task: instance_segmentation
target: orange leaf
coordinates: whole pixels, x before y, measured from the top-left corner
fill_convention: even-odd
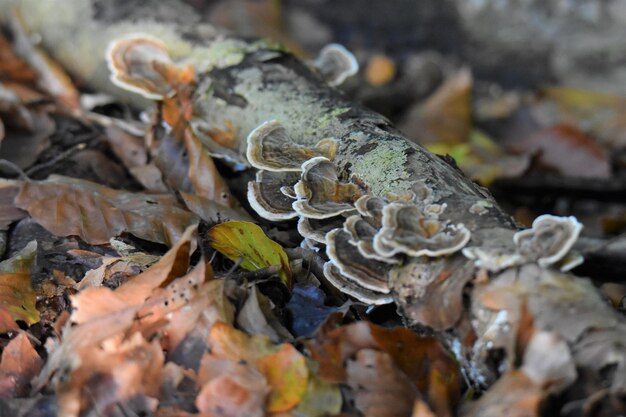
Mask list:
[[[308,370],[305,359],[291,344],[283,344],[279,351],[264,357],[258,360],[257,364],[259,368],[266,377],[272,390],[268,399],[267,411],[272,412],[277,412],[288,411],[294,407],[299,403],[306,391],[308,379]]]

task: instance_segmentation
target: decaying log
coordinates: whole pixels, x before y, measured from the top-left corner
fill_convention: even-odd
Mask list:
[[[444,337],[467,368],[469,379],[478,386],[488,386],[506,369],[520,368],[544,392],[560,391],[582,377],[594,385],[582,394],[585,398],[602,391],[605,398],[623,398],[626,393],[626,321],[604,301],[589,280],[558,271],[572,260],[565,256],[579,232],[573,219],[542,218],[532,230],[520,232],[486,190],[467,180],[450,159],[431,154],[401,135],[384,117],[347,100],[336,90],[329,87],[315,70],[271,42],[237,39],[199,21],[191,9],[175,2],[144,1],[140,2],[107,1],[1,0],[5,20],[15,10],[34,40],[40,36],[44,47],[77,77],[91,86],[142,106],[147,102],[111,84],[104,54],[112,41],[133,33],[149,34],[163,42],[174,62],[192,64],[198,75],[191,126],[212,156],[223,158],[237,170],[251,167],[245,153],[252,137],[300,145],[293,153],[313,156],[298,168],[288,172],[264,171],[252,187],[283,187],[282,199],[294,199],[292,216],[288,206],[282,218],[300,217],[303,229],[324,230],[330,259],[326,273],[350,294],[377,303],[393,299],[409,324],[433,329]],[[216,144],[209,132],[216,129],[235,133],[229,148]],[[320,140],[330,140],[332,151],[321,150]],[[355,229],[362,220],[365,238]],[[323,194],[333,185],[336,194]],[[274,119],[277,123],[258,127]],[[257,209],[268,217],[266,208]]]

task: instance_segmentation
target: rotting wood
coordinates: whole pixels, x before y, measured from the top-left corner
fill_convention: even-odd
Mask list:
[[[130,33],[147,33],[165,42],[173,59],[194,64],[199,75],[199,94],[195,100],[196,112],[201,115],[195,127],[235,131],[237,146],[227,158],[237,169],[248,165],[244,157],[247,136],[254,128],[269,120],[278,120],[296,143],[312,147],[321,139],[332,138],[339,144],[333,160],[340,180],[364,185],[365,192],[382,198],[393,194],[406,199],[415,183],[424,184],[432,193],[432,203],[447,205],[444,218],[455,224],[462,224],[472,233],[468,246],[478,247],[510,244],[516,226],[507,214],[502,211],[487,191],[466,179],[450,160],[433,155],[404,137],[383,117],[347,100],[337,91],[329,87],[306,65],[277,46],[265,41],[247,41],[224,35],[208,25],[199,23],[192,10],[175,2],[146,1],[135,4],[119,1],[87,1],[23,0],[16,3],[26,27],[39,35],[48,51],[77,77],[95,87],[141,106],[146,102],[111,85],[104,57],[107,46],[114,39]],[[601,372],[606,372],[606,398],[623,396],[626,391],[626,346],[622,340],[626,330],[626,321],[607,305],[588,280],[531,263],[524,266],[514,265],[489,274],[476,268],[474,262],[458,252],[446,257],[403,258],[404,265],[394,268],[391,292],[408,324],[430,327],[440,332],[467,367],[468,376],[477,387],[491,384],[502,369],[502,360],[490,366],[497,351],[504,351],[508,368],[524,362],[530,341],[522,339],[522,318],[529,314],[536,335],[548,333],[567,346],[565,354],[569,367],[574,363],[580,375],[598,385],[583,394],[589,396],[600,389]],[[544,389],[560,388],[572,382],[571,375],[548,373],[537,379]],[[1,0],[0,5],[8,13],[10,0]],[[469,292],[469,305],[464,305],[462,297]],[[563,380],[546,382],[557,376]]]

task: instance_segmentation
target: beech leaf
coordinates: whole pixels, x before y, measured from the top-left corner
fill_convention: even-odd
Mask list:
[[[179,240],[186,228],[199,220],[195,215],[181,208],[173,195],[150,195],[116,190],[84,180],[54,175],[45,181],[37,182],[24,182],[14,201],[16,206],[28,212],[33,219],[49,231],[58,236],[76,235],[89,244],[107,244],[111,238],[126,232],[139,238],[171,246]]]
[[[229,221],[215,226],[208,231],[211,247],[235,262],[242,258],[241,267],[247,270],[253,271],[275,265],[282,267],[279,273],[280,279],[291,289],[292,283],[291,271],[287,255],[279,244],[268,238],[260,227],[252,223],[243,221]]]
[[[14,320],[21,320],[30,325],[39,322],[39,313],[36,307],[36,294],[31,283],[31,271],[36,261],[37,249],[37,241],[31,241],[19,252],[11,258],[0,263],[0,308],[5,309]],[[12,324],[8,318],[1,321],[4,325],[0,330],[2,332],[11,330]]]

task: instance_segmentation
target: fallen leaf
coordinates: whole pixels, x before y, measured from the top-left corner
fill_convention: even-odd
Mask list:
[[[26,212],[16,207],[12,202],[19,192],[21,182],[17,181],[0,178],[0,230],[7,230],[12,223],[28,215]]]
[[[217,416],[232,417],[246,416],[255,417],[263,417],[265,413],[265,407],[266,397],[271,390],[266,379],[259,371],[245,363],[239,364],[233,362],[223,361],[227,368],[222,370],[220,374],[208,380],[203,386],[196,399],[196,405],[199,411]],[[209,356],[205,356],[201,369],[215,368],[215,361]]]
[[[21,16],[14,15],[10,22],[13,38],[13,45],[17,54],[21,56],[37,73],[37,82],[40,88],[52,96],[65,106],[71,110],[79,111],[80,107],[79,93],[70,78],[61,66],[51,59],[41,47],[35,44],[29,39],[29,35],[23,25],[23,20]]]
[[[239,204],[233,197],[226,183],[221,176],[216,167],[212,159],[198,139],[192,132],[190,128],[185,131],[184,138],[184,142],[188,153],[189,163],[188,175],[192,184],[196,194],[222,205],[229,207],[235,207]]]
[[[439,155],[450,155],[466,175],[486,186],[490,185],[495,179],[517,177],[523,174],[528,168],[530,164],[530,156],[519,151],[515,152],[507,151],[482,132],[472,129],[468,138],[461,143],[451,144],[440,142],[431,143],[425,145],[428,150]]]
[[[236,322],[238,326],[249,334],[262,335],[268,336],[272,341],[276,343],[288,340],[289,341],[293,340],[292,336],[282,325],[273,312],[271,302],[258,290],[257,286],[253,286],[250,290],[246,299],[237,316]]]
[[[405,417],[410,415],[413,408],[414,401],[419,395],[417,388],[406,376],[403,372],[398,369],[389,355],[384,352],[370,349],[362,349],[357,352],[355,360],[347,360],[347,382],[354,392],[356,407],[362,412],[365,417]]]
[[[106,127],[104,136],[113,151],[123,163],[126,168],[129,169],[145,166],[148,161],[148,156],[143,138],[132,135],[121,128],[113,124]]]
[[[181,191],[180,194],[187,208],[210,225],[224,222],[230,220],[237,220],[241,221],[254,222],[254,219],[242,210],[237,210],[200,196],[193,194]]]
[[[14,201],[16,206],[28,212],[33,219],[52,233],[58,236],[77,235],[90,244],[107,244],[110,238],[115,237],[125,232],[146,240],[171,245],[178,241],[186,228],[198,221],[196,216],[179,207],[173,195],[149,195],[116,190],[88,181],[53,175],[46,180],[38,182],[32,181],[22,183],[20,191]]]
[[[518,371],[510,371],[503,376],[483,394],[479,400],[465,405],[460,414],[463,417],[499,417],[503,416],[512,417],[534,417],[539,416],[539,408],[544,396],[540,388],[522,372]]]
[[[307,389],[297,406],[293,411],[293,415],[297,416],[316,417],[321,417],[331,415],[335,416],[341,411],[342,405],[342,397],[338,386],[324,382],[311,370],[309,372],[309,382],[307,385]]]
[[[510,146],[513,150],[528,154],[539,153],[538,158],[540,162],[556,170],[562,175],[566,176],[590,178],[608,178],[612,175],[608,152],[593,139],[572,125],[564,124],[559,124],[539,131],[521,140],[516,141]]]
[[[452,407],[460,397],[460,382],[458,365],[436,338],[420,336],[403,327],[388,329],[362,321],[353,324],[319,332],[315,335],[314,339],[306,342],[312,357],[319,365],[318,375],[325,381],[335,383],[345,383],[348,379],[346,361],[362,349],[373,349],[386,353],[393,360],[394,364],[416,388],[438,416],[452,416]],[[415,398],[411,397],[409,411]]]
[[[14,338],[9,343],[3,350],[0,365],[0,397],[5,398],[25,396],[29,393],[30,380],[38,374],[42,366],[43,361],[32,346],[25,332],[21,332]]]
[[[8,311],[14,320],[20,320],[30,325],[39,322],[39,313],[36,307],[36,294],[31,283],[31,271],[36,262],[37,252],[37,241],[31,241],[20,251],[11,258],[0,263],[0,306]],[[9,322],[5,324],[10,328],[4,329],[0,329],[2,332],[9,330],[13,323]]]
[[[472,77],[469,69],[462,69],[446,81],[424,102],[409,112],[403,121],[399,124],[399,128],[409,136],[422,144],[437,143],[444,143],[449,145],[462,143],[467,139],[471,128],[471,99]]]
[[[296,285],[292,291],[292,295],[286,307],[291,313],[293,322],[291,326],[292,332],[296,337],[303,336],[307,337],[312,335],[317,328],[326,320],[329,315],[343,308],[339,307],[327,306],[324,304],[325,300],[325,294],[320,288],[312,285],[302,286]]]
[[[176,243],[163,257],[144,272],[134,277],[116,289],[116,295],[131,304],[135,304],[140,303],[146,300],[156,288],[167,285],[177,278],[186,274],[189,266],[189,258],[192,251],[192,243],[196,230],[196,226],[192,225],[187,228]]]
[[[253,271],[274,265],[281,266],[279,276],[284,284],[291,288],[292,280],[288,257],[280,245],[267,237],[261,228],[253,223],[241,221],[229,221],[212,227],[208,232],[211,247],[224,255],[233,261],[242,260],[240,266],[247,270]]]
[[[305,394],[309,375],[305,359],[291,344],[282,344],[278,351],[261,358],[256,362],[258,367],[268,380],[268,384],[272,387],[267,404],[267,412],[280,412],[287,411],[295,407],[300,401]]]
[[[545,127],[561,124],[569,124],[599,140],[601,144],[613,148],[620,148],[626,145],[626,98],[615,95],[587,90],[565,87],[550,87],[542,90],[539,94],[538,100],[531,105],[532,116]]]

